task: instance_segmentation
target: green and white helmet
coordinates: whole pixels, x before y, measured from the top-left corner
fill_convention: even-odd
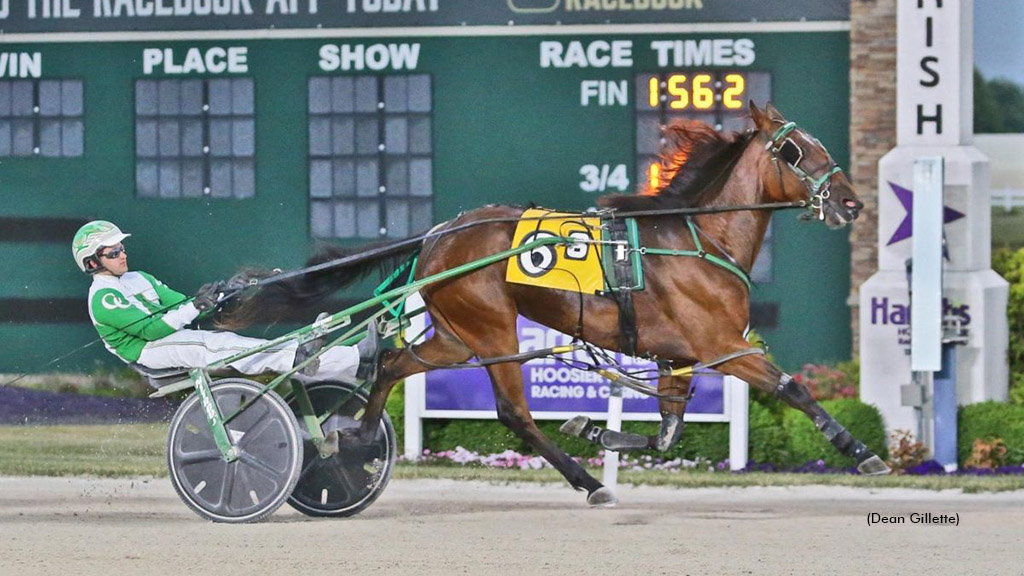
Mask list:
[[[117,226],[110,222],[101,220],[97,220],[88,223],[81,227],[74,236],[72,247],[73,255],[76,263],[83,272],[90,273],[103,269],[95,262],[96,253],[102,248],[116,245],[131,235],[122,232]]]

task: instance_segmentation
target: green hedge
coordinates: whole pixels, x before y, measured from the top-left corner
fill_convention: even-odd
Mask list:
[[[1003,440],[1007,448],[1006,465],[1019,465],[1024,463],[1024,405],[991,401],[960,407],[958,414],[958,459],[961,466],[970,455],[974,440],[980,438],[997,437]]]
[[[828,466],[846,468],[854,465],[852,459],[842,457],[824,438],[803,413],[792,409],[778,410],[778,405],[751,400],[749,416],[749,459],[756,462],[795,466],[822,459]],[[969,457],[974,438],[1001,437],[1008,449],[1006,465],[1024,465],[1024,405],[990,401],[960,408],[958,420],[958,458],[961,464]],[[525,443],[499,422],[486,420],[424,420],[424,446],[433,452],[454,449],[457,445],[481,454],[498,453],[510,449],[520,453],[532,453]],[[880,414],[874,407],[853,399],[823,401],[822,406],[853,434],[884,459],[888,458],[886,436]],[[682,441],[670,451],[658,456],[667,460],[680,457],[692,460],[700,458],[718,462],[728,458],[728,423],[688,423]],[[567,436],[558,432],[561,421],[539,421],[538,426],[544,433],[570,455],[585,458],[598,456],[599,447],[583,439]],[[404,408],[403,389],[400,383],[388,399],[387,410],[395,426],[400,446],[404,437],[403,414]],[[624,422],[624,430],[647,435],[657,433],[658,422]]]
[[[480,454],[498,453],[510,449],[523,454],[533,454],[533,450],[498,421],[453,419],[449,420],[424,420],[424,446],[433,452],[451,450],[458,446]],[[722,423],[696,424],[687,424],[682,441],[669,451],[657,457],[667,460],[676,458],[695,459],[699,457],[717,462],[728,458],[728,425]],[[588,458],[597,456],[602,448],[583,439],[562,434],[558,429],[562,421],[538,421],[539,429],[567,453],[575,457]],[[657,434],[659,426],[657,422],[623,422],[623,430],[644,435]],[[596,422],[603,427],[605,422]]]
[[[761,398],[753,393],[749,407],[749,457],[753,462],[786,465],[801,465],[811,460],[824,459],[829,466],[848,467],[853,465],[852,460],[842,457],[821,435],[806,416],[795,410],[784,407],[773,398]],[[510,430],[497,421],[485,420],[452,419],[448,420],[424,419],[424,448],[434,452],[451,450],[459,446],[479,454],[499,453],[511,449],[522,454],[532,454],[532,450]],[[680,458],[691,460],[701,459],[719,462],[728,458],[729,446],[728,423],[688,423],[681,441],[669,451],[657,456],[665,460]],[[875,408],[852,399],[824,401],[823,406],[842,424],[883,458],[887,458],[886,439],[881,417]],[[538,426],[544,434],[570,455],[583,458],[596,457],[601,448],[583,439],[564,435],[558,429],[562,421],[538,421]],[[396,429],[400,450],[404,439],[404,388],[401,382],[393,390],[387,402],[386,408]],[[623,422],[623,430],[645,435],[658,434],[658,422]],[[1021,425],[1024,433],[1024,418],[1017,418]]]
[[[1005,248],[992,253],[992,268],[1005,278],[1010,285],[1008,299],[1007,313],[1009,332],[1009,340],[1007,353],[1010,373],[1010,400],[1017,404],[1024,404],[1024,248],[1013,250]]]
[[[749,458],[754,462],[799,465],[811,460],[823,459],[831,465],[846,467],[852,465],[852,461],[842,458],[802,413],[789,409],[779,414],[753,400],[750,404],[749,427]],[[526,444],[496,420],[424,420],[424,447],[434,452],[450,450],[458,446],[480,454],[498,453],[508,449],[525,454],[533,452]],[[701,459],[719,462],[728,458],[729,429],[727,423],[688,423],[681,442],[659,457],[666,460],[681,458],[692,460]],[[826,402],[825,407],[882,457],[886,457],[885,434],[877,410],[858,401],[846,399]],[[596,457],[600,451],[599,447],[583,439],[567,436],[558,432],[561,421],[538,421],[540,430],[570,455],[583,458]],[[623,430],[645,435],[657,434],[659,424],[655,422],[624,422]]]
[[[857,464],[853,459],[841,455],[824,437],[816,428],[810,418],[796,410],[789,410],[784,414],[783,425],[788,438],[789,452],[785,463],[791,465],[801,465],[809,461],[823,460],[828,467],[837,468],[847,468]],[[881,415],[875,407],[854,399],[824,400],[821,404],[829,413],[855,437],[862,441],[883,460],[888,459],[887,439]]]
[[[758,463],[782,463],[787,461],[789,452],[788,439],[781,422],[781,417],[784,412],[775,413],[771,407],[767,407],[759,402],[751,401],[749,407],[748,460]]]
[[[404,379],[393,388],[386,402],[385,410],[391,420],[396,433],[398,449],[398,454],[404,454]]]

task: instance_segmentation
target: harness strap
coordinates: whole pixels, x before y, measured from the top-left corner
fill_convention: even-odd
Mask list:
[[[796,123],[791,121],[784,124],[774,133],[770,139],[769,145],[765,147],[774,146],[777,141],[783,138],[791,132],[796,128]]]
[[[708,253],[704,248],[697,232],[696,228],[691,219],[687,216],[686,221],[695,244],[696,250],[681,250],[654,248],[641,248],[641,254],[648,254],[674,256],[687,256],[696,257],[707,261],[731,272],[740,278],[747,287],[748,291],[752,289],[753,284],[748,274],[740,267],[731,262],[716,255]]]
[[[758,348],[749,348],[722,356],[706,363],[698,363],[692,366],[672,370],[668,371],[666,375],[677,376],[685,376],[690,375],[699,370],[711,368],[741,357],[749,355],[765,355],[764,349]]]
[[[612,253],[610,274],[605,270],[610,294],[615,301],[619,311],[619,345],[623,352],[630,356],[636,356],[638,333],[635,309],[632,297],[632,284],[629,280],[633,272],[629,252],[625,252],[626,256],[619,261]],[[615,243],[623,242],[630,247],[626,221],[622,219],[611,219],[608,223],[608,232],[610,240]]]

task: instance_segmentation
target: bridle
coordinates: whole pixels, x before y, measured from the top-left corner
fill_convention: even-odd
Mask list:
[[[828,162],[820,176],[815,177],[803,170],[799,165],[804,156],[804,152],[798,144],[788,135],[798,128],[794,122],[784,122],[776,120],[782,124],[778,130],[770,137],[764,132],[767,141],[764,149],[771,153],[772,160],[779,174],[779,179],[781,184],[781,168],[779,168],[779,159],[807,186],[809,197],[805,219],[816,218],[825,221],[824,203],[831,197],[830,186],[832,176],[842,171],[823,147]]]

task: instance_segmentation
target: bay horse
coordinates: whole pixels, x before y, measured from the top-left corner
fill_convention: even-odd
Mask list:
[[[890,471],[883,461],[831,417],[804,387],[761,355],[748,354],[749,294],[747,277],[761,246],[772,213],[764,209],[702,213],[691,218],[706,242],[705,251],[735,264],[739,271],[711,264],[708,259],[646,254],[643,259],[646,287],[634,293],[637,355],[661,359],[683,368],[737,354],[715,368],[764,391],[773,393],[805,414],[840,452],[855,459],[862,474],[883,474]],[[753,130],[724,136],[702,122],[667,126],[659,181],[637,196],[610,195],[599,199],[599,206],[617,211],[651,211],[655,214],[637,218],[640,237],[645,246],[694,251],[696,232],[692,233],[685,216],[657,212],[689,207],[715,208],[802,201],[829,227],[842,227],[856,218],[863,206],[846,176],[818,140],[789,121],[770,102],[763,111],[750,102]],[[397,381],[435,367],[519,353],[516,325],[517,314],[605,349],[621,351],[619,306],[613,299],[506,282],[504,261],[423,288],[421,292],[435,331],[424,343],[384,352],[360,428],[343,436],[345,444],[368,442],[377,429],[387,396]],[[295,280],[256,291],[222,319],[222,325],[237,328],[254,315],[274,310],[270,304],[307,305],[357,278],[389,256],[393,258],[421,249],[417,280],[510,249],[516,221],[525,208],[494,204],[469,211],[438,227],[418,245],[380,252],[372,261],[315,271]],[[616,496],[540,431],[528,411],[519,362],[488,364],[499,420],[537,451],[595,506],[614,505]],[[672,396],[658,400],[663,420],[658,436],[636,438],[619,434],[620,445],[665,450],[679,439],[691,375],[658,378],[658,393]],[[310,263],[325,263],[355,251],[327,246]],[[444,228],[459,228],[445,235]]]

